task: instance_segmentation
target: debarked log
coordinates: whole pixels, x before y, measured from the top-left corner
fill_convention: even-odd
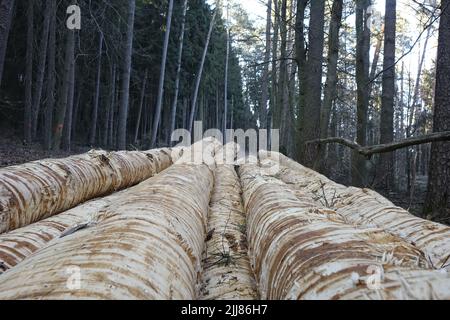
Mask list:
[[[245,206],[248,216],[248,236],[250,257],[262,299],[450,299],[450,275],[444,270],[433,270],[422,252],[413,246],[403,241],[398,241],[380,229],[356,227],[344,223],[331,212],[312,206],[310,201],[302,202],[286,185],[276,178],[265,175],[260,167],[253,165],[243,165],[240,169]]]
[[[256,285],[249,261],[246,234],[246,215],[243,209],[241,194],[241,185],[233,164],[237,149],[235,143],[226,145],[216,156],[215,160],[218,165],[215,171],[215,181],[210,203],[208,222],[208,233],[206,239],[206,246],[205,257],[203,261],[203,267],[201,293],[201,299],[206,300],[254,300],[258,298]]]
[[[100,219],[102,214],[110,203],[118,197],[122,196],[122,194],[131,189],[128,189],[106,197],[89,201],[74,208],[40,221],[18,229],[0,235],[0,274],[14,267],[32,254],[45,247],[52,241],[61,237],[64,237],[82,229],[90,227],[95,224]]]
[[[403,239],[423,251],[434,268],[450,270],[450,227],[414,216],[402,208],[396,206],[390,201],[373,190],[348,187],[338,184],[318,173],[297,163],[281,154],[260,152],[261,159],[277,159],[281,165],[278,176],[286,183],[292,184],[299,190],[313,193],[328,206],[332,208],[348,222],[357,225],[381,228],[394,235]]]
[[[23,227],[74,207],[79,204],[97,197],[108,195],[116,191],[130,187],[149,178],[168,167],[172,164],[172,157],[179,158],[182,149],[163,149],[144,152],[118,152],[92,151],[88,153],[63,159],[53,159],[36,161],[22,165],[0,169],[0,233],[2,233]]]
[[[201,261],[206,233],[207,211],[213,184],[213,170],[206,164],[177,163],[158,175],[124,192],[108,205],[94,224],[51,242],[49,246],[37,252],[12,269],[3,274],[0,284],[0,299],[174,299],[189,300],[198,298],[198,283],[201,272]]]

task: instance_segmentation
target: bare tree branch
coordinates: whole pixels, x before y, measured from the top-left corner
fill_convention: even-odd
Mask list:
[[[450,141],[450,131],[442,132],[434,133],[427,135],[419,137],[415,137],[406,139],[399,142],[390,143],[364,147],[360,145],[353,141],[344,138],[334,137],[335,138],[320,139],[306,142],[307,145],[315,144],[320,145],[335,143],[343,145],[357,151],[360,154],[370,159],[374,154],[378,154],[392,152],[396,150],[412,146],[435,142],[439,142]]]

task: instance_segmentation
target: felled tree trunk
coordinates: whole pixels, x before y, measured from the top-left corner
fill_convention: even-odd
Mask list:
[[[292,169],[278,175],[284,182],[295,185],[298,190],[314,193],[324,201],[327,206],[333,209],[349,223],[365,227],[374,227],[381,228],[415,246],[425,253],[434,268],[439,269],[443,268],[450,269],[450,227],[416,217],[405,210],[396,206],[386,198],[371,190],[367,189],[351,188],[338,184],[282,155],[275,153],[260,152],[260,159],[278,157],[280,165]]]
[[[86,228],[96,223],[100,215],[101,210],[105,209],[110,203],[124,192],[123,191],[110,196],[95,200],[89,202],[62,213],[19,229],[0,235],[0,274],[14,267],[32,254],[48,246],[51,241],[58,238],[80,229]]]
[[[109,153],[102,151],[92,151],[87,154],[61,159],[43,160],[7,168],[0,170],[0,233],[16,229],[41,220],[68,209],[88,200],[114,192],[134,185],[151,177],[172,164],[170,148],[145,152],[117,152]]]
[[[250,254],[262,298],[267,299],[449,299],[450,295],[447,288],[450,284],[447,274],[436,270],[432,270],[424,254],[412,245],[408,245],[380,229],[368,228],[357,228],[346,223],[332,210],[324,209],[314,205],[308,196],[306,201],[301,200],[283,183],[255,165],[243,165],[240,170],[243,187],[243,195],[248,215],[248,231]]]
[[[3,275],[0,287],[0,299],[194,299],[198,297],[197,286],[206,231],[207,210],[213,185],[213,168],[204,163],[196,164],[180,161],[159,175],[122,194],[109,204],[96,224],[55,241],[48,247],[40,251]],[[80,271],[79,286],[76,281],[70,283],[70,272]],[[32,277],[38,273],[40,277]],[[25,283],[22,279],[28,279]]]
[[[246,226],[246,216],[242,205],[240,181],[234,169],[233,162],[236,155],[235,143],[226,146],[224,152],[219,152],[215,158],[218,165],[215,174],[215,182],[210,204],[206,242],[207,246],[203,263],[201,299],[206,300],[252,300],[257,299],[256,285],[247,253]],[[223,161],[223,155],[227,153],[227,162]]]

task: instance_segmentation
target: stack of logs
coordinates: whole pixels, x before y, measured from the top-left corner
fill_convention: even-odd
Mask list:
[[[257,158],[236,159],[239,149],[234,143],[224,146],[212,137],[199,142],[188,148],[161,149],[142,152],[115,152],[93,151],[87,154],[58,160],[44,160],[0,170],[0,299],[176,299],[180,300],[209,299],[450,299],[450,228],[415,217],[372,191],[342,186],[278,153],[261,152]]]

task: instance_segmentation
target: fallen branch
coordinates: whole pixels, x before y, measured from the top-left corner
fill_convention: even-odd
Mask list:
[[[327,144],[335,143],[343,145],[357,151],[360,154],[370,159],[374,154],[378,154],[391,152],[400,149],[412,146],[435,142],[439,142],[450,141],[450,131],[445,132],[441,132],[435,133],[419,137],[414,137],[410,138],[397,142],[364,147],[350,140],[343,138],[335,137],[333,138],[319,139],[306,142],[307,145],[316,144],[320,145]]]

